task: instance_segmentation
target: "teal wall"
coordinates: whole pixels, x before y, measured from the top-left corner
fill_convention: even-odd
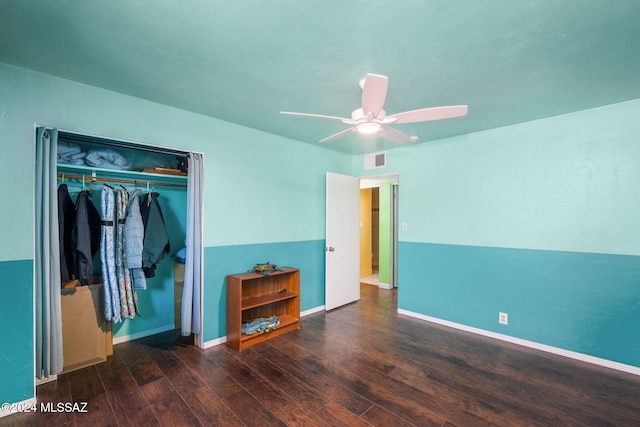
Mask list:
[[[638,268],[640,264],[640,200],[638,193],[640,178],[640,120],[640,99],[585,111],[457,137],[412,147],[400,147],[387,152],[387,167],[382,173],[398,172],[400,180],[400,223],[407,223],[408,231],[400,231],[399,264],[399,308],[416,313],[588,355],[640,367],[640,331],[638,327],[640,295]],[[354,173],[364,175],[362,156],[353,158]],[[498,311],[509,312],[509,325],[498,325]]]
[[[214,295],[211,301],[205,299],[204,336],[207,341],[224,336],[224,313],[220,311],[220,278],[249,268],[265,256],[269,261],[280,264],[286,263],[309,270],[303,276],[303,307],[323,305],[324,298],[323,275],[308,276],[324,262],[324,252],[317,249],[324,238],[325,216],[324,206],[325,172],[350,173],[351,157],[189,112],[0,63],[0,146],[3,151],[0,187],[1,200],[12,200],[11,209],[0,210],[0,266],[4,269],[0,281],[4,289],[12,288],[2,301],[11,302],[10,310],[0,310],[1,325],[11,324],[13,329],[0,331],[1,351],[29,354],[20,360],[0,358],[0,401],[16,401],[33,397],[34,372],[33,361],[33,280],[31,270],[25,277],[24,266],[32,270],[34,206],[34,124],[46,125],[69,131],[204,153],[205,172],[204,200],[205,296]],[[300,241],[303,246],[297,257],[270,257],[271,252],[249,252],[243,263],[218,264],[216,260],[227,262],[236,255],[238,246],[249,247],[280,243],[294,248]],[[162,310],[153,299],[154,291],[146,294],[151,310]],[[16,336],[23,337],[28,347],[13,348]],[[118,335],[136,333],[132,322],[126,329],[117,329]],[[173,268],[170,261],[161,267]],[[11,389],[4,381],[11,378]],[[17,283],[11,281],[16,277],[22,277]],[[287,253],[287,249],[272,254]]]
[[[33,279],[34,269],[32,260],[0,261],[0,278],[2,285],[2,298],[0,298],[0,355],[0,402],[19,402],[33,397],[34,389],[34,375],[33,310],[32,304],[33,298]]]
[[[408,223],[408,231],[399,233],[402,241],[627,254],[640,255],[640,224],[636,220],[640,211],[640,198],[636,196],[639,173],[640,145],[636,142],[640,131],[640,99],[572,114],[457,137],[412,147],[400,147],[387,152],[388,168],[377,173],[399,172],[401,185],[400,206],[400,223]],[[360,161],[354,160],[356,174],[363,173]]]
[[[399,279],[400,283],[399,306],[406,310],[489,331],[509,335],[526,340],[635,366],[640,366],[640,329],[632,325],[640,325],[640,311],[637,306],[640,299],[640,256],[538,250],[400,242]],[[498,323],[498,312],[508,312],[510,323],[506,326]]]
[[[301,269],[300,285],[301,293],[301,311],[312,309],[324,305],[324,274],[325,240],[316,240],[209,247],[205,249],[204,263],[207,273],[205,279],[205,341],[209,341],[226,335],[226,276],[230,274],[242,273],[251,269],[255,264],[268,262],[281,266],[291,266]]]

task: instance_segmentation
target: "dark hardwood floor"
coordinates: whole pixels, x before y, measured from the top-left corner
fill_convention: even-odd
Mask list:
[[[191,346],[174,331],[114,346],[114,355],[104,363],[59,376],[58,381],[38,386],[38,402],[87,402],[87,413],[24,413],[1,418],[0,425],[92,426],[304,426],[520,426],[640,426],[640,377],[552,355],[439,326],[396,314],[396,292],[362,284],[362,301],[332,311],[312,314],[302,319],[302,329],[265,342],[239,353],[223,345],[204,350]]]

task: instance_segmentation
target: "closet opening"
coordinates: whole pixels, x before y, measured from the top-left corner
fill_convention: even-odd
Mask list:
[[[63,373],[105,361],[112,352],[115,344],[180,328],[183,322],[182,302],[184,290],[187,253],[200,258],[202,252],[187,250],[187,232],[189,225],[188,192],[190,157],[194,154],[184,151],[57,130],[57,157],[55,174],[57,191],[60,258],[60,307],[62,322]],[[199,326],[192,329],[199,333]]]

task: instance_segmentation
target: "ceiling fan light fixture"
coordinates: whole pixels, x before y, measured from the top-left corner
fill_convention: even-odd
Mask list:
[[[388,86],[388,77],[375,74],[368,74],[360,83],[362,91],[362,98],[361,107],[352,111],[350,118],[305,113],[283,112],[280,114],[339,121],[351,127],[329,136],[319,141],[320,143],[330,141],[356,131],[363,135],[371,135],[376,134],[385,139],[399,144],[418,141],[418,136],[410,136],[395,128],[387,125],[423,122],[466,116],[468,112],[468,105],[459,105],[425,108],[398,113],[387,116],[383,107],[386,99]]]
[[[365,122],[367,123],[362,123],[358,125],[357,126],[357,131],[362,134],[368,135],[376,133],[381,129],[381,125],[379,123],[371,122]]]

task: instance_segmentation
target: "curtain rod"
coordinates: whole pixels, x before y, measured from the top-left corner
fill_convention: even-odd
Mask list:
[[[101,178],[93,177],[85,175],[71,175],[63,173],[58,173],[57,176],[58,178],[69,179],[85,180],[88,184],[92,183],[115,183],[136,184],[134,185],[143,184],[147,184],[155,186],[163,186],[179,188],[187,188],[188,185],[182,184],[155,182],[144,180],[118,179],[105,178]]]

